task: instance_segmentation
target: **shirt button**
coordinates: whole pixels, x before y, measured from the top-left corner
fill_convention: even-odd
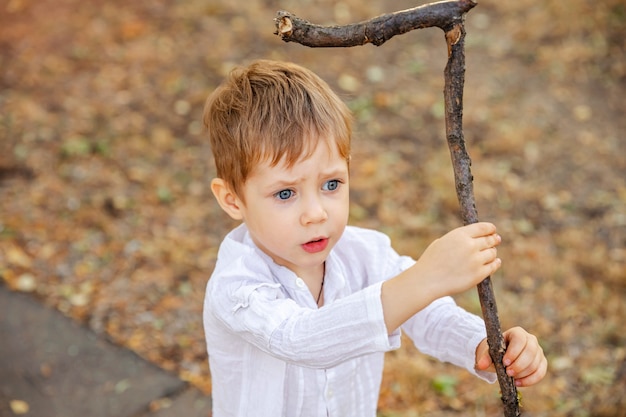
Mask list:
[[[301,289],[306,287],[306,283],[301,278],[297,278],[296,281],[296,285]]]

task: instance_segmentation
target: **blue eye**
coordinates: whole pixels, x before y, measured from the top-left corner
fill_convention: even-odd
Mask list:
[[[326,191],[332,191],[336,190],[339,186],[339,180],[329,180],[323,185],[322,189]]]
[[[290,198],[293,195],[293,191],[286,189],[284,190],[282,190],[275,194],[276,197],[281,200],[286,200]]]

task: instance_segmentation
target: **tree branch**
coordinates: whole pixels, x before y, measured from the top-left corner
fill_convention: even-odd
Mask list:
[[[276,29],[275,33],[287,42],[293,41],[309,47],[345,47],[358,46],[370,43],[379,46],[396,35],[400,35],[412,30],[429,27],[439,27],[444,31],[448,50],[448,61],[444,71],[445,83],[444,90],[446,137],[451,156],[455,179],[456,192],[464,225],[478,222],[473,189],[473,178],[471,172],[471,161],[466,149],[462,126],[464,77],[465,73],[465,61],[464,42],[465,36],[464,15],[477,4],[472,0],[460,0],[458,1],[444,1],[380,16],[364,22],[342,26],[326,26],[314,25],[286,11],[279,11],[275,19]],[[502,333],[494,293],[489,276],[477,286],[477,288],[486,327],[490,355],[494,363],[501,391],[505,417],[520,417],[520,412],[517,391],[513,378],[507,375],[503,362],[506,345]]]
[[[461,22],[445,33],[449,56],[444,72],[445,83],[444,88],[445,120],[447,141],[451,156],[454,173],[457,197],[460,205],[460,211],[464,224],[470,224],[478,222],[478,218],[473,189],[473,177],[471,173],[471,160],[467,152],[462,128],[463,98],[465,63],[464,41],[465,35],[464,25]],[[503,360],[506,349],[506,345],[502,332],[490,276],[476,286],[486,327],[490,355],[494,363],[501,391],[505,417],[520,417],[518,393],[513,378],[507,375]]]
[[[416,29],[431,27],[439,27],[445,32],[463,19],[463,15],[475,6],[476,2],[469,0],[461,0],[459,1],[444,1],[425,5],[376,17],[367,21],[343,26],[320,26],[299,18],[295,15],[286,11],[278,11],[274,20],[276,25],[276,33],[284,42],[296,42],[309,47],[346,47],[359,46],[369,43],[379,46],[394,36]]]

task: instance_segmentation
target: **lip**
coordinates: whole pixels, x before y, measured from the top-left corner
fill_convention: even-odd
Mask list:
[[[304,244],[302,244],[302,248],[308,253],[317,253],[322,251],[325,250],[329,242],[329,238],[316,238]]]

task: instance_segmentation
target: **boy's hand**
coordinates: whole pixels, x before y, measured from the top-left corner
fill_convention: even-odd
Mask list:
[[[498,269],[502,263],[498,257],[496,247],[502,241],[493,224],[482,222],[457,228],[431,243],[414,265],[393,278],[382,283],[381,294],[386,327],[390,334],[409,318],[427,306],[435,300],[444,296],[456,294],[475,286]]]
[[[540,345],[539,344],[537,338],[520,327],[515,327],[504,332],[503,335],[507,348],[503,358],[503,362],[506,368],[508,374],[514,378],[516,386],[521,387],[525,387],[533,385],[542,380],[547,371],[547,360]],[[478,346],[476,350],[476,369],[483,371],[487,370],[494,371],[494,366],[489,353],[487,339],[483,339]]]
[[[501,242],[501,238],[496,232],[496,228],[492,223],[480,222],[457,228],[431,243],[419,259],[417,267],[421,268],[422,275],[428,277],[429,284],[439,296],[456,294],[466,290],[476,285],[488,276],[494,273],[501,265],[501,261],[497,256],[497,247]]]

